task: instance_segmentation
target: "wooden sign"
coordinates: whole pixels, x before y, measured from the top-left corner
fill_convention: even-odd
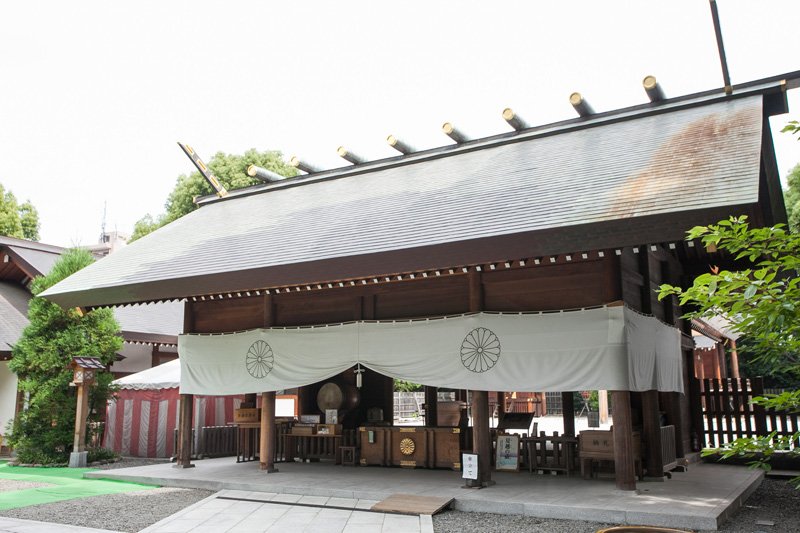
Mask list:
[[[495,467],[497,471],[519,471],[519,449],[520,437],[517,435],[498,435],[496,443],[496,454]]]

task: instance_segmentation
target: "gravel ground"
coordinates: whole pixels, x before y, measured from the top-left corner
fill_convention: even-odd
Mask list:
[[[753,495],[746,501],[745,506],[717,530],[722,533],[797,533],[800,529],[800,491],[792,488],[786,481],[774,479],[766,479]],[[593,533],[600,529],[619,524],[608,524],[593,522],[562,520],[551,520],[528,517],[500,515],[485,513],[468,513],[456,511],[449,511],[433,516],[434,530],[438,533],[465,533],[492,532],[517,533]],[[756,523],[760,521],[770,522],[774,524]]]
[[[213,494],[213,491],[166,488],[158,488],[146,490],[84,498],[1,511],[0,516],[57,523],[127,532],[137,532],[183,509],[188,506]],[[92,467],[105,470],[162,463],[164,460],[155,460],[128,458],[116,462]],[[24,483],[19,481],[0,480],[0,488],[7,483]],[[29,485],[43,485],[24,482],[29,486],[17,486],[16,490],[33,487]]]
[[[155,489],[82,498],[3,511],[0,511],[0,515],[8,517],[57,523],[134,533],[212,494],[212,491],[208,491],[168,488]]]
[[[5,511],[0,511],[1,516],[44,521],[128,532],[136,532],[212,494],[211,491],[165,488],[155,489],[72,500]],[[766,479],[759,488],[747,501],[745,507],[721,527],[720,533],[795,533],[800,530],[800,491],[792,489],[784,480]],[[516,533],[593,533],[602,528],[617,525],[583,521],[552,520],[518,516],[448,511],[432,517],[436,533],[476,533],[493,532]],[[107,469],[145,465],[160,462],[135,459],[127,459],[119,462],[97,467]],[[763,521],[775,523],[770,526]]]
[[[52,484],[46,483],[22,481],[16,480],[0,479],[0,493],[13,491],[52,486]]]

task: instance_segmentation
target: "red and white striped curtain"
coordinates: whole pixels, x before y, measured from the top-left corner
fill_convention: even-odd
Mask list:
[[[178,420],[179,392],[177,388],[142,390],[123,389],[117,392],[117,400],[109,402],[104,437],[104,446],[123,456],[161,458],[172,457],[175,453],[173,436]],[[233,421],[234,411],[242,401],[242,396],[195,396],[193,426],[195,430],[195,439],[199,439],[200,428],[204,426],[224,425]]]

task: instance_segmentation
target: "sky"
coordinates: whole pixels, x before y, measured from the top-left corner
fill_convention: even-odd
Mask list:
[[[598,112],[647,102],[640,80],[648,73],[656,76],[669,98],[723,86],[708,1],[702,0],[640,1],[423,1],[390,2],[369,1],[309,2],[285,1],[78,1],[4,2],[0,8],[0,183],[21,200],[31,200],[41,215],[41,241],[64,246],[92,244],[98,240],[106,207],[106,229],[130,233],[136,220],[148,213],[158,215],[178,176],[194,169],[175,142],[187,142],[207,161],[217,152],[241,153],[250,148],[278,150],[329,169],[346,165],[335,153],[341,144],[370,160],[395,155],[384,140],[391,133],[420,149],[450,144],[440,127],[447,120],[475,138],[510,130],[500,115],[509,106],[533,126],[575,117],[567,96],[579,90]],[[800,69],[800,50],[796,40],[800,3],[796,0],[717,0],[732,83],[736,84]],[[800,142],[779,131],[789,119],[800,119],[800,90],[789,91],[790,114],[771,118],[781,177],[800,160]]]

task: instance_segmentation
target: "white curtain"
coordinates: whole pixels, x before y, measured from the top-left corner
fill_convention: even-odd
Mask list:
[[[680,348],[680,332],[655,320],[620,307],[536,314],[499,314],[481,313],[465,316],[409,321],[362,322],[329,326],[261,329],[222,335],[180,335],[181,393],[214,395],[237,394],[285,389],[322,381],[359,364],[391,377],[433,386],[477,390],[554,391],[609,389],[614,390],[663,390],[682,391]]]

